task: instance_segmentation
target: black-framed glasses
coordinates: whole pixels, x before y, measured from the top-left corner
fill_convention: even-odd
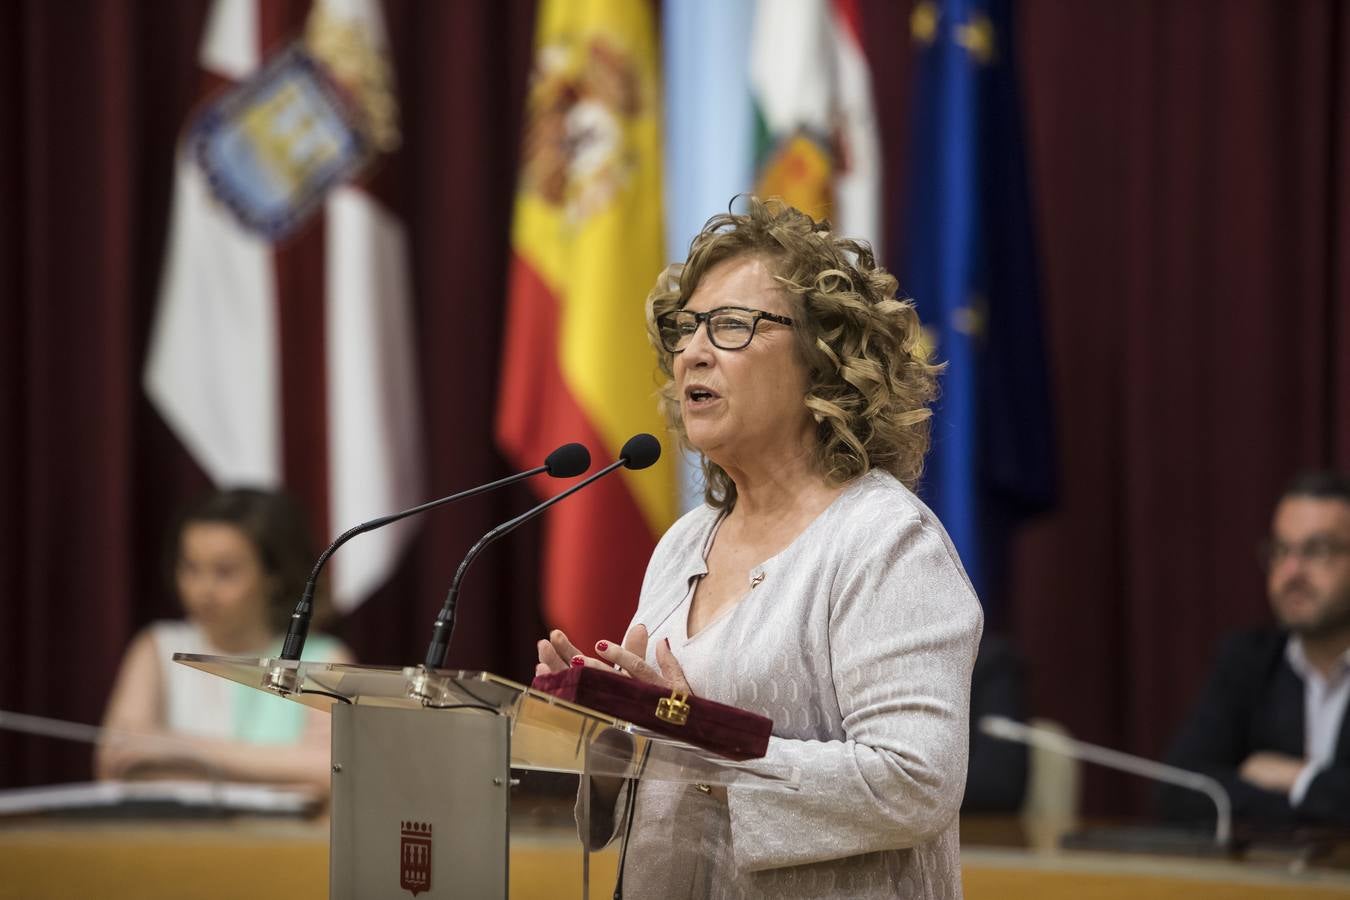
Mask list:
[[[1258,561],[1264,569],[1268,571],[1278,565],[1286,558],[1294,557],[1314,565],[1325,566],[1335,559],[1350,552],[1350,545],[1328,537],[1313,537],[1301,543],[1288,543],[1272,540],[1262,542],[1258,548]]]
[[[764,320],[788,326],[795,324],[791,318],[753,309],[736,307],[721,307],[707,312],[695,312],[681,309],[665,313],[657,318],[657,326],[662,346],[667,352],[678,353],[687,348],[701,324],[707,323],[709,338],[714,346],[724,350],[739,350],[748,346],[754,336],[759,321]]]

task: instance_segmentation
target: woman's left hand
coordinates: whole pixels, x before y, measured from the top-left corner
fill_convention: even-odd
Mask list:
[[[647,632],[643,625],[635,625],[626,637],[623,646],[604,641],[597,642],[596,652],[600,659],[637,680],[657,685],[686,694],[692,693],[682,668],[672,653],[668,639],[657,644],[655,654],[659,669],[646,662]]]
[[[644,625],[636,624],[630,628],[621,645],[606,641],[597,641],[595,657],[583,655],[559,629],[551,632],[549,639],[538,641],[539,662],[536,667],[536,675],[545,675],[579,665],[616,671],[642,681],[693,695],[682,669],[671,651],[668,640],[663,640],[656,648],[657,667],[653,667],[645,661],[649,635]]]
[[[583,655],[562,630],[554,629],[548,639],[539,641],[537,645],[539,663],[535,670],[537,677],[563,671],[571,667],[584,666],[611,671],[617,669],[613,664],[597,657]],[[648,638],[644,625],[633,625],[625,636],[623,646],[640,658],[645,656]]]

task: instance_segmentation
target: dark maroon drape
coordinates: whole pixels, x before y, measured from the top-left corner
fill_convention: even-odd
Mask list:
[[[492,427],[519,135],[533,35],[534,3],[429,3],[401,0],[385,4],[396,49],[403,114],[402,207],[410,228],[430,494],[442,495],[504,476],[509,471],[496,452]],[[346,635],[363,660],[388,664],[421,662],[438,609],[461,557],[484,532],[536,502],[524,487],[487,495],[425,517],[408,562],[392,583],[358,609],[347,623]],[[457,630],[447,663],[458,668],[488,669],[528,682],[534,668],[534,640],[544,633],[535,602],[538,533],[528,526],[485,551],[464,583]]]
[[[97,722],[116,665],[134,626],[173,607],[157,585],[157,533],[174,503],[201,489],[205,482],[149,409],[138,384],[165,225],[174,136],[192,88],[190,74],[203,12],[202,4],[6,4],[0,35],[5,59],[3,153],[3,326],[5,388],[0,465],[5,531],[0,537],[0,655],[0,708]],[[87,776],[87,749],[63,742],[22,740],[0,733],[0,784]]]
[[[1194,694],[1219,632],[1267,616],[1252,552],[1281,483],[1298,467],[1350,463],[1350,303],[1350,21],[1335,0],[1129,3],[1021,0],[1018,29],[1061,465],[1061,507],[1025,529],[1014,547],[1007,627],[1030,658],[1035,708],[1088,739],[1156,756]],[[158,281],[176,133],[195,92],[195,54],[205,1],[47,3],[0,4],[0,293],[0,510],[0,707],[96,722],[125,641],[143,622],[175,611],[161,578],[161,533],[173,512],[206,482],[147,404],[138,383]],[[504,474],[490,437],[509,222],[533,4],[387,2],[406,136],[392,193],[411,230],[430,491],[447,492]],[[428,516],[400,574],[340,628],[364,660],[404,664],[420,657],[432,617],[460,555],[483,530],[529,502],[524,491],[483,498]],[[526,529],[486,553],[467,582],[452,663],[526,678],[539,622],[532,603],[537,535]],[[874,70],[891,190],[903,184],[909,5],[863,0],[864,39]],[[74,745],[0,735],[0,786],[87,776],[87,753]],[[1091,775],[1089,796],[1094,810],[1139,808],[1140,789],[1126,781]]]
[[[208,2],[124,0],[51,4],[36,1],[0,8],[0,98],[8,124],[0,131],[0,270],[5,300],[0,310],[0,417],[4,439],[0,443],[0,585],[0,708],[96,723],[126,642],[139,626],[177,611],[163,579],[162,532],[176,510],[207,487],[206,480],[150,407],[139,384],[163,254],[176,136],[197,90],[196,53]],[[398,179],[380,178],[410,226],[430,491],[447,493],[506,474],[490,437],[500,317],[521,109],[532,34],[533,3],[423,3],[389,0],[387,18],[395,48],[405,140]],[[406,663],[420,659],[445,588],[461,555],[483,531],[533,502],[524,490],[481,498],[429,516],[397,577],[338,629],[367,662]],[[527,528],[483,555],[465,586],[451,663],[528,679],[541,623],[533,602],[536,533]],[[88,750],[76,744],[0,734],[0,786],[88,777]]]
[[[1058,511],[1026,530],[1017,547],[1011,612],[1013,632],[1032,660],[1034,705],[1084,738],[1156,757],[1193,699],[1221,632],[1268,618],[1255,549],[1281,486],[1301,466],[1350,466],[1349,283],[1346,278],[1350,177],[1348,36],[1344,5],[1336,2],[1080,3],[1025,0],[1020,29],[1059,433],[1063,501]],[[1090,796],[1094,808],[1140,807],[1144,790],[1092,774]]]

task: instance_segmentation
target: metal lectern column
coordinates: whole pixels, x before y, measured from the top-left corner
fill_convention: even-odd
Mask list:
[[[413,896],[420,900],[507,899],[508,893],[510,750],[509,716],[478,709],[436,710],[336,704],[332,710],[332,806],[329,898],[344,900]]]

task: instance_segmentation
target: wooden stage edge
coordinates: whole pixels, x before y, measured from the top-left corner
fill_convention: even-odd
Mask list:
[[[69,822],[7,823],[0,827],[0,900],[52,900],[81,896],[146,900],[238,898],[244,896],[283,896],[300,900],[321,900],[327,896],[327,830],[325,825],[270,822],[150,824]],[[1223,861],[1081,852],[1053,852],[968,846],[963,851],[964,895],[971,900],[1100,900],[1166,898],[1193,900],[1284,900],[1350,897],[1350,873]],[[549,828],[516,835],[512,845],[510,897],[520,900],[558,900],[579,895],[581,854],[573,836],[564,829]],[[609,898],[617,864],[613,850],[592,856],[591,898]]]

